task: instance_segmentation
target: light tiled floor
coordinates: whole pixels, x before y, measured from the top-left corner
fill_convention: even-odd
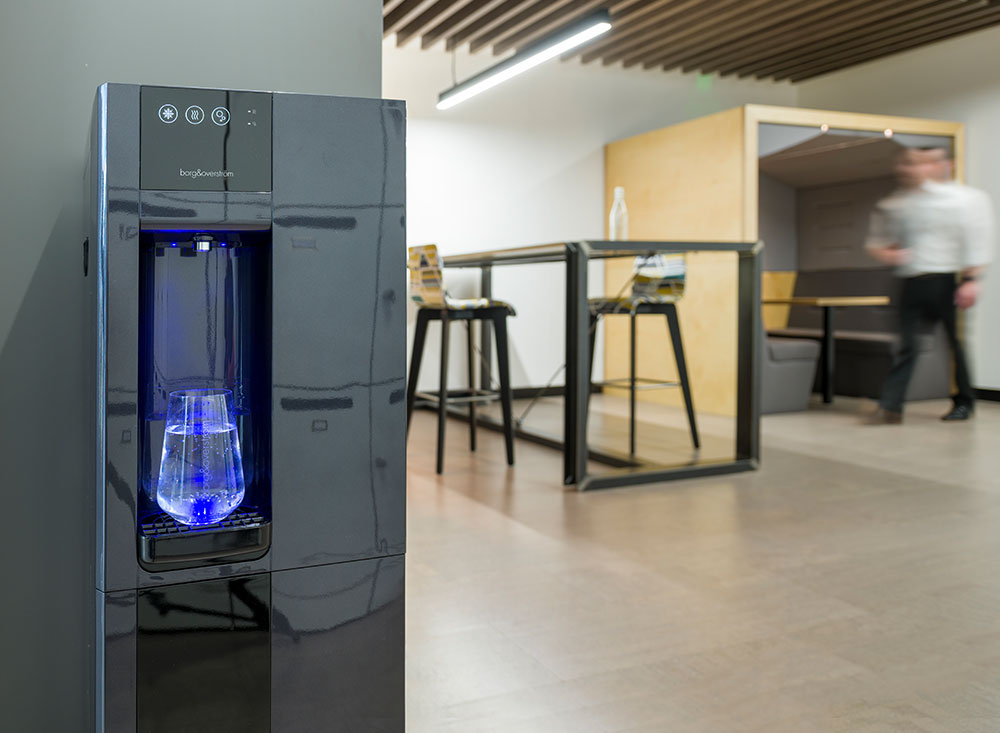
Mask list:
[[[754,473],[584,494],[560,485],[560,454],[519,441],[515,468],[505,466],[500,436],[481,430],[479,452],[470,455],[465,424],[451,420],[444,477],[433,474],[434,415],[415,414],[410,443],[407,617],[407,715],[409,731],[670,731],[905,731],[945,733],[1000,731],[1000,405],[981,404],[976,420],[963,424],[940,424],[946,401],[914,404],[903,427],[871,427],[858,424],[859,402],[841,399],[833,406],[764,419],[763,468]],[[658,425],[683,425],[672,410],[644,406],[642,430],[654,435]],[[705,416],[701,425],[706,434],[725,435],[732,424]],[[613,417],[622,406],[607,398],[594,408]]]

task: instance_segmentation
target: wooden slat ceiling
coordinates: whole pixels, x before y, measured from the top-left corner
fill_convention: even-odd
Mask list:
[[[564,60],[580,56],[584,63],[700,72],[796,82],[965,33],[1000,24],[1000,0],[383,0],[384,35],[394,35],[401,46],[418,39],[423,49],[440,42],[449,51],[467,44],[472,53],[490,47],[495,55],[525,47],[586,14],[605,7],[611,14],[613,27],[609,33],[564,56]]]

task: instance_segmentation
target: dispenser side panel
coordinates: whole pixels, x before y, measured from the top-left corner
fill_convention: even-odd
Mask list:
[[[391,733],[404,730],[404,564],[402,556],[277,572],[272,575],[272,687],[271,730],[301,733],[326,733],[336,731]]]
[[[139,86],[108,84],[107,89],[106,144],[106,177],[107,217],[99,246],[106,265],[101,270],[105,325],[103,334],[98,333],[98,349],[104,349],[103,363],[106,381],[98,410],[104,415],[104,485],[97,486],[100,515],[97,539],[98,588],[107,591],[135,588],[137,571],[135,544],[138,441],[137,381],[138,377],[139,231]]]
[[[136,591],[125,591],[107,594],[97,591],[97,610],[99,622],[99,642],[97,650],[97,713],[96,730],[106,733],[136,733]]]
[[[405,546],[404,488],[405,484],[405,360],[404,111],[402,103],[374,100],[275,94],[273,105],[273,290],[272,567],[277,570],[403,553]]]

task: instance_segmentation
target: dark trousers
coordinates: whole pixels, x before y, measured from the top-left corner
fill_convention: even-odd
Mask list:
[[[944,325],[954,358],[957,392],[953,397],[955,404],[973,406],[974,394],[970,379],[966,358],[957,334],[955,297],[956,279],[955,274],[929,274],[904,279],[900,303],[900,322],[901,344],[883,388],[880,404],[883,409],[894,412],[902,412],[905,397],[919,351],[919,340],[924,324],[935,324],[940,320]]]

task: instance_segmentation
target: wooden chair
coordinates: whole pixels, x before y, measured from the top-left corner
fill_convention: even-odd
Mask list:
[[[501,301],[482,299],[452,299],[443,288],[440,259],[435,245],[410,247],[408,264],[412,299],[419,305],[407,387],[407,430],[418,397],[424,402],[437,405],[438,425],[436,471],[442,474],[447,411],[448,403],[464,403],[468,405],[470,430],[470,450],[476,451],[476,404],[498,400],[501,404],[508,466],[514,464],[513,426],[507,329],[507,317],[517,315],[510,305]],[[474,379],[475,368],[472,323],[478,320],[492,323],[495,337],[499,377],[499,390],[476,389]],[[466,322],[469,389],[449,392],[447,385],[449,345],[449,326],[454,321]],[[432,321],[441,321],[440,376],[438,394],[421,393],[416,390],[428,324]]]

